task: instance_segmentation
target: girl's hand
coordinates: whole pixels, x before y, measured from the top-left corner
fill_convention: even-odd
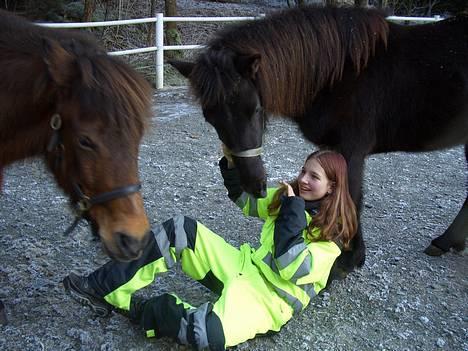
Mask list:
[[[290,197],[295,196],[295,194],[293,189],[290,184],[284,181],[280,181],[280,184],[285,187],[286,187],[287,191],[287,196]]]

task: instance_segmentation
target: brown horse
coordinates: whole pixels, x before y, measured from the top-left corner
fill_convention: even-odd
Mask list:
[[[382,14],[376,11],[354,8],[305,8],[287,11],[261,20],[235,26],[218,33],[194,63],[177,61],[170,62],[183,74],[189,78],[193,91],[201,103],[206,120],[213,125],[223,143],[232,150],[234,161],[239,170],[243,189],[259,197],[265,191],[266,175],[260,155],[265,119],[269,115],[282,115],[295,121],[306,138],[316,144],[337,150],[344,155],[348,163],[350,189],[353,199],[361,208],[361,188],[365,157],[371,154],[396,151],[414,152],[441,149],[465,144],[465,155],[468,163],[468,16],[462,16],[431,24],[412,26],[403,26],[387,22]],[[429,255],[439,255],[452,249],[463,250],[468,233],[468,196],[452,225],[425,250]],[[365,246],[360,230],[352,242],[352,251],[343,253],[337,262],[346,272],[365,263]]]
[[[106,252],[113,258],[120,260],[132,260],[139,256],[149,237],[149,224],[141,196],[137,161],[140,142],[151,112],[152,88],[143,78],[127,65],[116,58],[110,56],[89,36],[79,33],[41,27],[4,11],[0,11],[0,170],[15,161],[29,157],[42,156],[58,184],[69,197],[81,216],[89,220],[95,233],[99,234]]]

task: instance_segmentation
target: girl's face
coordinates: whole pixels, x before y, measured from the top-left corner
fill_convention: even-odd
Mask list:
[[[327,194],[331,193],[332,189],[332,183],[326,176],[325,172],[316,159],[312,158],[307,161],[302,168],[300,173],[298,177],[299,196],[305,200],[308,201],[318,200],[322,198]]]

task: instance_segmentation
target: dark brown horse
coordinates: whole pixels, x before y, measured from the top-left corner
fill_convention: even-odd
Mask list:
[[[115,259],[130,260],[138,257],[147,242],[149,227],[141,196],[137,161],[140,142],[150,116],[152,92],[150,85],[128,65],[109,55],[89,37],[83,34],[41,27],[1,10],[0,15],[0,170],[15,161],[29,157],[42,156],[58,184],[70,198],[82,215],[91,222],[93,228],[99,235],[108,254]]]
[[[468,161],[468,17],[453,18],[438,23],[414,26],[403,26],[390,23],[377,11],[354,8],[304,8],[291,10],[260,20],[232,27],[218,33],[194,63],[175,61],[171,63],[189,79],[194,93],[201,103],[206,120],[214,126],[221,141],[231,149],[245,190],[257,196],[261,195],[265,187],[266,175],[259,153],[266,115],[281,115],[296,122],[307,139],[318,145],[336,149],[344,155],[348,162],[350,189],[354,201],[361,207],[361,186],[364,160],[370,154],[397,151],[428,151],[464,144]],[[426,249],[427,254],[439,255],[452,248],[463,250],[468,232],[468,199],[451,226]],[[353,243],[352,251],[339,256],[338,265],[346,271],[363,264],[365,257],[365,247],[360,230]]]

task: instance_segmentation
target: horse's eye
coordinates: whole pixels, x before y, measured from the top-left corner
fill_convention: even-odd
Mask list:
[[[96,149],[96,145],[92,142],[90,138],[86,136],[80,136],[78,140],[79,144],[80,147],[87,150],[94,150]]]

